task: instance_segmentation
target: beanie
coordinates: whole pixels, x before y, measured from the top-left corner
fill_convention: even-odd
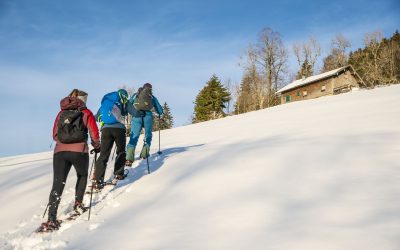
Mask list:
[[[86,92],[79,90],[77,96],[77,98],[81,100],[86,104],[88,95]]]
[[[150,83],[145,83],[143,86],[143,88],[150,88],[151,90],[152,86]]]
[[[74,97],[79,99],[83,101],[86,104],[88,94],[84,91],[76,89],[74,89],[74,91],[73,89],[69,95],[70,97]]]

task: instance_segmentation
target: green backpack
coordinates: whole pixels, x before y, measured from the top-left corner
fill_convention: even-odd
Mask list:
[[[152,90],[153,89],[145,87],[147,88],[143,88],[137,95],[134,102],[134,106],[136,110],[141,111],[150,111],[153,107],[152,94]]]

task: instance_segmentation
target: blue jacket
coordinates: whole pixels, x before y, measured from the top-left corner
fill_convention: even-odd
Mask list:
[[[120,128],[125,129],[124,118],[127,114],[126,105],[122,103],[119,97],[118,92],[112,92],[107,94],[102,98],[101,105],[96,115],[96,120],[102,124],[102,128],[112,127],[115,128]]]
[[[142,111],[140,111],[136,110],[133,104],[137,95],[136,93],[132,95],[128,102],[127,108],[127,112],[133,116],[134,117],[141,117],[142,115]],[[152,97],[153,106],[158,115],[160,115],[160,117],[163,113],[163,109],[158,100],[153,94]],[[146,116],[150,116],[152,115],[152,111],[146,111],[145,113]]]

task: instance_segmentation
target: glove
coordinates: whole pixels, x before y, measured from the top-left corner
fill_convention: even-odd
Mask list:
[[[101,149],[100,145],[99,147],[94,148],[93,151],[96,153],[100,153]]]
[[[92,154],[94,153],[92,152],[99,153],[100,153],[101,149],[100,144],[99,142],[92,142],[93,149],[89,152]]]

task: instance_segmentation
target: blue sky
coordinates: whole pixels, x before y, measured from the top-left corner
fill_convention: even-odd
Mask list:
[[[93,112],[97,111],[102,96],[125,84],[136,89],[147,81],[153,83],[154,93],[162,103],[166,101],[170,106],[177,127],[187,123],[193,111],[193,102],[198,92],[212,75],[216,74],[224,83],[229,79],[238,84],[243,72],[238,65],[240,58],[248,44],[256,41],[258,33],[265,27],[270,27],[281,34],[284,43],[291,52],[293,42],[306,40],[313,35],[321,44],[325,55],[328,51],[330,41],[338,32],[350,39],[354,49],[362,47],[364,33],[380,30],[388,37],[400,26],[400,4],[396,1],[303,1],[207,1],[124,1],[120,0],[108,1],[91,0],[71,1],[43,0],[30,1],[16,0],[0,0],[0,85],[1,125],[0,156],[47,151],[52,141],[51,130],[54,119],[59,109],[59,100],[75,87],[89,92],[88,106]],[[291,53],[291,71],[296,70]]]

